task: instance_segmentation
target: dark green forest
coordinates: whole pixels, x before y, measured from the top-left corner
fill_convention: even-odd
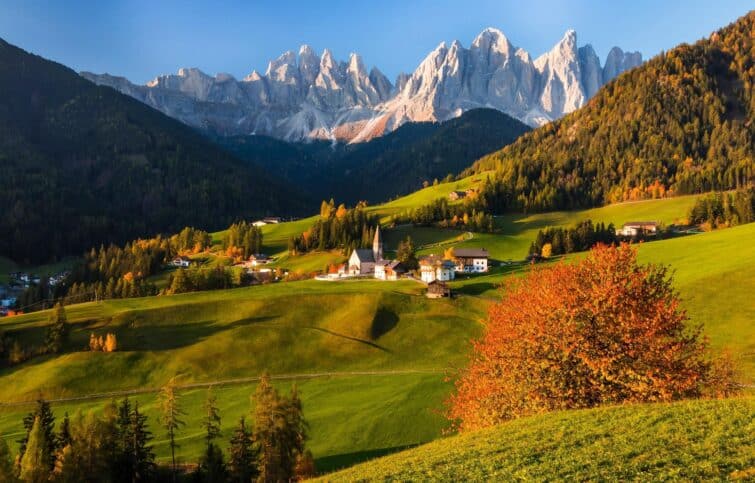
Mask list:
[[[755,98],[752,93],[755,80],[755,11],[693,45],[683,45],[661,54],[639,67],[623,74],[602,88],[585,107],[521,137],[512,144],[479,160],[465,174],[496,170],[493,182],[481,196],[494,211],[539,211],[588,207],[607,203],[744,187],[752,184],[755,176]]]
[[[431,182],[459,172],[484,155],[505,146],[530,130],[528,126],[505,114],[493,109],[474,109],[457,118],[441,123],[407,123],[391,133],[364,143],[334,145],[328,142],[289,143],[263,136],[238,136],[216,140],[236,156],[264,167],[272,173],[297,186],[313,197],[320,199],[334,197],[351,204],[364,200],[374,204],[421,189],[425,181]]]
[[[176,232],[188,224],[211,230],[223,227],[239,219],[265,215],[282,216],[307,212],[306,204],[298,192],[264,172],[262,168],[235,158],[190,128],[110,88],[96,86],[66,67],[31,54],[0,40],[0,205],[4,210],[0,223],[0,254],[21,262],[45,262],[102,244],[119,243],[136,237],[164,232]]]

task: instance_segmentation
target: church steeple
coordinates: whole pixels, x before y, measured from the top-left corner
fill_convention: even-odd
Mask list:
[[[375,232],[372,249],[373,251],[373,255],[375,262],[379,262],[379,261],[383,260],[383,244],[382,237],[380,229],[380,225],[378,224]]]

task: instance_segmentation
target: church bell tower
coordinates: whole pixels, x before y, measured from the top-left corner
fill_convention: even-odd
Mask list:
[[[379,223],[375,232],[372,249],[373,251],[373,255],[375,262],[379,262],[379,261],[383,260],[383,244],[382,237]]]

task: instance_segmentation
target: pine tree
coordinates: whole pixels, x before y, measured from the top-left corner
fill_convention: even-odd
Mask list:
[[[42,438],[48,460],[48,470],[53,470],[55,463],[55,455],[58,448],[55,430],[55,419],[49,403],[42,399],[38,399],[35,411],[24,417],[23,424],[26,431],[24,438],[19,441],[19,454],[22,458],[25,453],[29,438],[35,421],[39,418],[43,434]]]
[[[27,483],[43,483],[49,480],[51,469],[49,465],[50,457],[45,439],[45,430],[41,419],[38,415],[34,420],[28,439],[25,450],[20,462],[20,479]]]
[[[176,468],[175,450],[178,446],[175,441],[175,433],[186,424],[180,417],[185,414],[182,410],[180,406],[178,397],[176,393],[175,378],[171,378],[165,386],[161,390],[159,397],[159,402],[161,413],[161,422],[168,435],[171,452],[173,473],[173,479],[175,482]]]
[[[280,401],[280,396],[270,383],[269,376],[265,373],[262,377],[254,395],[255,407],[255,426],[253,436],[254,440],[260,451],[259,460],[260,480],[265,481],[288,481],[288,476],[282,466],[281,444],[283,440],[281,430],[285,428],[285,419],[286,415]]]
[[[217,400],[211,388],[208,389],[207,398],[204,404],[205,416],[202,425],[206,432],[205,436],[206,446],[204,455],[202,457],[198,470],[198,477],[203,481],[210,483],[226,481],[226,470],[222,451],[213,441],[220,436],[221,430],[221,420],[217,404]]]
[[[133,469],[135,465],[132,447],[134,441],[131,421],[132,409],[129,399],[125,398],[118,407],[115,415],[116,441],[113,457],[112,475],[115,481],[131,482],[132,478]],[[106,409],[110,417],[113,417],[112,412],[115,402],[113,401],[110,407]]]
[[[148,442],[152,440],[152,436],[147,426],[147,416],[139,412],[139,405],[136,401],[130,415],[130,443],[129,448],[131,455],[131,461],[132,465],[130,473],[133,481],[145,481],[149,479],[154,469],[154,454]]]
[[[54,311],[49,321],[45,344],[48,352],[55,354],[60,352],[64,343],[67,339],[68,335],[67,319],[65,309],[61,303],[57,303],[54,308]]]
[[[9,446],[5,440],[0,436],[0,482],[15,483],[17,480]]]
[[[67,412],[66,412],[60,426],[57,443],[58,447],[62,448],[70,444],[72,439],[71,434],[70,420]]]
[[[203,423],[203,427],[205,430],[205,440],[208,447],[214,440],[220,436],[221,432],[221,419],[218,407],[217,406],[217,399],[211,387],[209,388],[207,393],[207,397],[204,405],[205,415],[205,419]]]
[[[270,384],[269,376],[263,375],[254,396],[255,404],[255,427],[253,439],[258,446],[260,453],[259,461],[260,477],[263,481],[289,481],[294,477],[297,458],[304,452],[304,443],[307,438],[306,423],[303,417],[301,402],[295,386],[292,390],[290,398],[281,397],[277,390]]]
[[[231,481],[242,483],[246,483],[257,478],[259,474],[257,457],[258,459],[258,455],[253,446],[253,440],[251,431],[245,422],[245,418],[241,417],[238,427],[234,431],[233,435],[230,441],[229,458],[228,470]]]

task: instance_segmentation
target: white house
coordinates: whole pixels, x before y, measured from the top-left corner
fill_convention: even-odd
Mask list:
[[[439,255],[428,255],[430,256],[423,257],[419,260],[421,281],[428,283],[438,280],[443,282],[453,280],[455,277],[454,262],[447,260],[443,260]]]
[[[395,260],[391,261],[383,260],[375,264],[374,275],[376,279],[394,281],[398,279],[401,274],[405,272],[400,262]]]
[[[249,257],[249,261],[251,265],[255,267],[260,265],[264,265],[272,262],[271,258],[264,254],[254,254]]]
[[[184,256],[176,256],[170,263],[171,266],[177,267],[186,268],[190,266],[191,262],[189,258]]]
[[[657,233],[658,225],[656,222],[629,222],[624,224],[622,228],[617,231],[617,235],[629,237],[632,237],[643,234],[648,235],[654,235]]]
[[[475,248],[454,248],[455,269],[457,272],[470,273],[483,273],[488,271],[488,264],[489,256],[488,251],[484,248],[479,249]]]

